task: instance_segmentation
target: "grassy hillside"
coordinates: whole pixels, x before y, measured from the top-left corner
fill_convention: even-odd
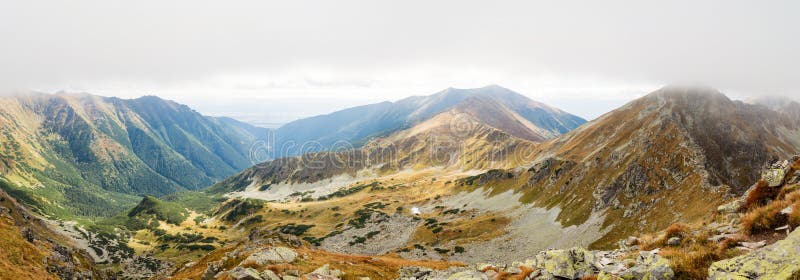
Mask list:
[[[0,97],[0,157],[2,164],[0,171],[9,184],[4,187],[46,215],[61,217],[82,216],[106,216],[134,206],[141,195],[161,196],[179,191],[192,190],[210,185],[251,165],[249,150],[262,130],[242,123],[230,127],[230,122],[203,116],[184,105],[150,96],[130,100],[102,97],[85,94],[30,94]]]

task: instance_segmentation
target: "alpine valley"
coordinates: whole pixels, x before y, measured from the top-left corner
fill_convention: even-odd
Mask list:
[[[800,178],[800,103],[786,99],[732,100],[717,89],[669,85],[589,121],[497,85],[471,89],[449,88],[434,94],[350,108],[325,115],[297,120],[275,129],[260,128],[228,118],[204,116],[186,106],[150,95],[133,100],[74,93],[14,93],[0,97],[0,280],[25,276],[35,279],[553,279],[800,279]]]

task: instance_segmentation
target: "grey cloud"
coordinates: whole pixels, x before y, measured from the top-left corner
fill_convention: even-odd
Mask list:
[[[101,84],[107,81],[125,81],[131,84],[166,85],[206,80],[217,75],[252,72],[278,74],[299,67],[317,67],[345,73],[370,73],[429,66],[454,68],[498,69],[522,77],[587,77],[619,83],[660,85],[673,82],[698,81],[727,90],[751,94],[798,95],[800,38],[798,34],[800,1],[575,1],[286,1],[17,1],[1,0],[0,6],[0,87],[31,88],[68,88],[76,84]],[[313,85],[335,86],[341,82],[309,80]],[[355,86],[371,86],[368,76]]]

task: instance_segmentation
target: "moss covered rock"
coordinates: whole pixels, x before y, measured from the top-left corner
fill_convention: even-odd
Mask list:
[[[742,256],[720,261],[713,263],[709,269],[709,279],[797,279],[800,275],[800,230],[795,230],[785,239]]]
[[[653,251],[642,251],[636,261],[636,265],[627,270],[621,274],[621,279],[667,280],[675,279],[675,275],[670,266],[670,262]]]
[[[579,279],[582,277],[592,275],[596,269],[593,265],[595,262],[595,256],[591,252],[581,248],[572,248],[563,250],[550,250],[541,252],[537,255],[535,264],[536,268],[540,269],[545,276],[552,276],[570,279]]]

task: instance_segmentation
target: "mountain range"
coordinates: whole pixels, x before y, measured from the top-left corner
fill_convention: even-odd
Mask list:
[[[183,105],[151,96],[128,100],[81,94],[24,94],[0,97],[0,187],[0,204],[16,210],[0,218],[0,235],[11,236],[15,230],[24,234],[7,239],[9,244],[38,244],[36,256],[75,254],[76,258],[49,266],[27,263],[39,276],[44,269],[85,273],[187,278],[284,279],[304,275],[313,279],[370,278],[436,277],[423,267],[440,270],[475,263],[506,263],[521,270],[480,267],[480,280],[494,270],[500,279],[514,279],[532,267],[541,267],[540,277],[553,272],[548,261],[560,268],[567,260],[555,259],[563,253],[576,262],[596,262],[583,247],[594,250],[621,250],[626,257],[656,244],[698,255],[709,236],[684,229],[722,219],[732,228],[749,213],[742,209],[763,205],[734,206],[739,215],[719,215],[717,207],[758,195],[765,165],[800,152],[800,104],[786,100],[735,101],[713,88],[668,86],[636,99],[589,122],[494,84],[476,89],[448,89],[434,94],[351,108],[321,116],[298,120],[271,131],[226,118],[204,116]],[[696,264],[670,254],[671,268],[679,275],[703,275],[710,262],[742,253],[724,248]],[[253,159],[266,142],[273,159],[258,163]],[[689,248],[666,244],[676,236],[687,240],[699,236]],[[798,167],[787,162],[783,171],[788,179]],[[38,214],[62,221],[55,223],[36,222]],[[633,270],[652,256],[624,265]],[[599,252],[600,263],[618,253]],[[86,261],[87,257],[108,267],[104,271]],[[725,234],[724,242],[745,242]],[[582,278],[569,273],[558,276],[569,280]],[[531,264],[514,262],[529,257],[537,259]],[[655,242],[645,237],[649,234],[662,234]],[[777,233],[763,242],[775,242],[781,235]],[[700,266],[702,271],[687,271],[687,266]],[[602,271],[621,276],[622,271]]]
[[[349,147],[359,147],[372,137],[385,135],[414,126],[418,123],[450,109],[469,99],[481,98],[492,101],[514,115],[516,126],[526,126],[527,128],[515,130],[523,139],[537,141],[548,139],[571,130],[586,122],[584,119],[530,99],[525,96],[499,86],[492,85],[481,88],[469,89],[449,88],[432,95],[410,97],[394,102],[385,102],[351,108],[324,115],[299,120],[288,123],[275,130],[275,145],[278,157],[298,155],[307,152],[315,152],[331,149],[338,142],[346,142]],[[313,141],[313,145],[303,145]]]
[[[414,126],[376,139],[355,150],[312,154],[262,163],[220,182],[208,190],[213,193],[240,192],[240,196],[267,199],[287,199],[293,193],[304,192],[311,198],[322,197],[355,182],[384,177],[410,170],[422,171],[435,166],[440,174],[457,174],[466,170],[505,169],[501,172],[493,170],[458,182],[462,185],[477,180],[479,186],[496,194],[508,191],[519,195],[516,202],[548,209],[557,209],[555,221],[565,226],[581,226],[600,218],[602,235],[584,241],[601,248],[615,245],[618,240],[638,232],[654,231],[679,221],[692,221],[701,218],[731,195],[741,195],[758,179],[762,165],[772,159],[785,157],[800,151],[800,125],[790,112],[775,111],[765,106],[733,101],[715,89],[691,87],[666,87],[620,107],[561,136],[549,139],[529,137],[539,129],[520,121],[519,115],[497,103],[479,97],[466,99],[454,107]]]

